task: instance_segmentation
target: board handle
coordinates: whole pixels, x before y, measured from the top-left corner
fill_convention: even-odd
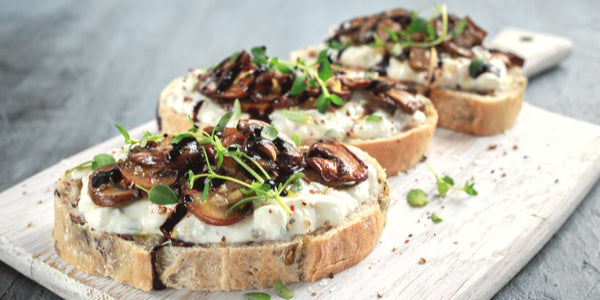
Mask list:
[[[556,65],[570,55],[573,49],[574,45],[570,39],[558,36],[548,34],[513,28],[505,28],[489,42],[485,42],[486,48],[493,48],[514,53],[525,59],[524,65],[522,69],[524,76],[530,78]]]

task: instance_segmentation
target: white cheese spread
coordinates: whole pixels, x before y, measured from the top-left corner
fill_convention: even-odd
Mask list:
[[[282,197],[283,202],[294,212],[290,216],[274,201],[254,200],[255,209],[253,213],[240,222],[227,226],[215,226],[206,224],[189,212],[175,227],[171,237],[184,241],[194,243],[215,243],[225,241],[230,243],[256,241],[286,240],[298,234],[309,234],[322,227],[340,225],[362,205],[369,201],[369,193],[370,187],[377,184],[377,177],[376,170],[372,165],[368,165],[368,179],[358,185],[345,189],[335,189],[313,182],[309,184],[302,182],[302,188],[296,192],[291,191],[287,197]],[[100,231],[123,234],[161,234],[159,227],[163,224],[170,212],[174,209],[175,205],[157,205],[152,203],[145,198],[126,205],[111,207],[101,207],[93,203],[88,193],[89,173],[82,177],[82,188],[78,208],[89,226]],[[363,152],[356,148],[350,148],[358,157],[364,158]]]
[[[423,112],[418,111],[411,115],[399,109],[392,115],[385,111],[375,107],[368,107],[372,114],[381,117],[381,121],[370,122],[365,118],[368,114],[366,110],[368,96],[365,92],[358,90],[353,92],[349,102],[332,112],[328,111],[324,114],[319,113],[316,109],[302,110],[301,112],[308,116],[308,121],[301,124],[295,123],[284,116],[279,109],[269,115],[272,124],[282,133],[291,137],[295,132],[303,143],[312,143],[323,138],[340,142],[349,142],[382,138],[398,134],[402,131],[425,123],[426,117]],[[201,100],[202,103],[197,111],[196,117],[199,123],[208,124],[216,124],[221,116],[226,112],[218,103],[198,92],[193,90],[194,86],[198,84],[198,76],[203,71],[199,70],[191,70],[175,87],[166,99],[166,105],[174,110],[179,114],[194,115],[194,108]],[[241,118],[248,118],[248,114],[243,113]],[[358,75],[364,76],[364,72],[357,72]],[[421,95],[415,96],[423,100]]]
[[[470,58],[458,57],[459,58],[443,57],[441,66],[435,70],[432,85],[449,88],[487,92],[498,90],[507,78],[507,71],[506,66],[502,60],[493,57],[491,53],[480,46],[476,46],[471,49],[475,55],[486,63],[490,64],[495,67],[495,72],[487,71],[474,78],[470,77],[469,72]],[[378,49],[365,45],[350,47],[343,51],[339,60],[342,65],[355,68],[368,69],[373,67],[380,63],[383,57]],[[386,71],[390,78],[412,82],[423,85],[428,85],[430,78],[427,71],[416,71],[410,67],[409,63],[405,60],[401,61],[393,57],[391,57]]]

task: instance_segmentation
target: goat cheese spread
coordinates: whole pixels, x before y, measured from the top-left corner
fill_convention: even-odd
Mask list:
[[[256,241],[287,240],[298,234],[308,234],[322,227],[339,225],[362,205],[369,201],[370,187],[377,184],[377,176],[375,168],[368,164],[368,180],[346,189],[334,189],[315,182],[308,184],[303,181],[301,187],[296,191],[289,191],[289,195],[281,199],[291,208],[293,214],[289,215],[273,200],[254,200],[254,213],[240,222],[227,226],[215,226],[206,224],[189,212],[174,228],[172,237],[184,241],[194,243],[215,243],[225,241],[230,243]],[[88,193],[88,182],[91,171],[88,167],[87,172],[72,173],[73,178],[82,177],[82,188],[78,208],[89,226],[97,230],[113,233],[138,235],[151,234],[161,234],[159,228],[176,205],[157,205],[144,198],[124,206],[102,207],[93,203]],[[363,152],[357,148],[349,147],[360,159],[364,158]],[[123,157],[122,150],[117,152],[116,157]],[[166,208],[166,212],[160,213],[161,206]]]
[[[398,108],[393,116],[381,109],[374,107],[369,107],[367,99],[369,94],[361,91],[354,91],[349,102],[333,111],[328,111],[324,114],[319,113],[317,109],[301,110],[307,117],[307,121],[301,124],[296,123],[284,116],[280,110],[274,111],[269,117],[273,126],[281,133],[291,137],[295,132],[303,143],[311,143],[323,138],[340,142],[349,142],[381,138],[396,135],[403,131],[417,126],[426,122],[426,115],[420,110],[411,115]],[[180,81],[176,85],[173,90],[166,98],[166,105],[179,114],[188,115],[193,115],[195,106],[201,104],[197,111],[196,117],[199,122],[205,124],[216,124],[218,120],[226,111],[213,100],[194,90],[194,86],[198,84],[198,75],[202,74],[202,69],[192,70]],[[366,117],[369,113],[381,117],[381,121],[373,122],[367,121]],[[241,118],[248,118],[248,114],[243,113]],[[417,99],[424,96],[416,95]]]
[[[487,92],[498,90],[507,78],[507,68],[503,61],[493,57],[491,53],[480,46],[476,46],[471,49],[476,57],[493,66],[492,71],[485,72],[475,78],[470,77],[469,72],[470,58],[460,57],[457,58],[445,57],[441,59],[442,63],[434,72],[433,85],[442,87]],[[343,51],[339,59],[340,63],[345,66],[367,70],[379,64],[383,60],[383,55],[374,48],[367,45],[349,47]],[[408,81],[423,85],[428,85],[430,79],[427,71],[416,71],[410,67],[409,62],[405,60],[401,61],[391,56],[386,71],[388,76],[394,79]]]

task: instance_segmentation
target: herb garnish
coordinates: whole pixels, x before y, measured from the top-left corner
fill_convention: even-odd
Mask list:
[[[480,58],[475,57],[471,61],[468,70],[470,77],[475,78],[485,71],[485,65],[484,61]]]
[[[271,296],[265,293],[255,292],[253,293],[247,293],[242,295],[246,297],[255,300],[270,300],[271,298]]]
[[[434,211],[431,215],[431,219],[434,223],[438,223],[442,221],[443,221],[443,220],[437,211]]]
[[[299,137],[295,132],[292,137],[291,138],[291,139],[295,144],[298,148],[301,144],[301,142]]]
[[[296,173],[289,177],[287,181],[276,186],[269,185],[266,181],[271,181],[271,177],[267,172],[256,160],[244,153],[238,148],[232,149],[224,146],[216,133],[223,130],[232,119],[235,124],[239,115],[239,102],[236,98],[234,105],[234,111],[228,111],[221,117],[211,133],[200,131],[190,119],[192,127],[189,132],[168,135],[173,137],[169,144],[174,144],[186,138],[195,138],[199,145],[211,145],[215,151],[216,169],[220,168],[225,157],[231,158],[242,167],[253,177],[253,181],[248,183],[229,176],[217,174],[210,164],[205,148],[202,148],[208,169],[208,173],[196,174],[188,169],[188,188],[192,189],[195,181],[202,177],[207,179],[204,185],[201,202],[204,202],[209,191],[211,180],[216,179],[231,181],[241,185],[246,188],[239,190],[246,195],[254,195],[241,200],[229,209],[228,213],[238,206],[251,201],[261,199],[265,201],[273,199],[282,207],[285,212],[291,215],[292,211],[283,201],[280,196],[283,192],[293,186],[300,179],[304,177],[304,173]],[[136,186],[147,193],[150,201],[157,204],[172,204],[177,203],[177,198],[171,188],[165,185],[158,184],[147,190],[138,185]],[[276,139],[278,134],[276,129],[272,126],[267,126],[262,128],[261,135],[265,138],[272,140]],[[141,145],[141,141],[132,140],[126,130],[119,125],[115,124],[124,137],[130,149],[137,143]],[[145,135],[143,140],[150,141],[158,141],[165,137],[161,135]],[[259,170],[258,172],[248,165],[247,161]]]
[[[407,199],[408,203],[412,206],[420,207],[426,205],[428,202],[427,196],[425,192],[419,189],[411,189],[407,195]]]
[[[309,118],[309,115],[301,111],[300,111],[284,109],[280,111],[284,117],[285,116],[288,119],[298,124],[303,124],[307,122]]]
[[[104,154],[99,154],[95,156],[94,156],[93,160],[83,162],[76,166],[70,169],[69,172],[73,170],[74,169],[80,168],[84,166],[91,165],[92,170],[95,170],[105,165],[116,163],[116,162],[113,156],[109,154],[106,154],[102,153]]]
[[[428,167],[433,174],[436,178],[438,186],[437,188],[440,198],[444,198],[450,188],[457,190],[462,190],[467,194],[473,196],[478,195],[478,192],[474,188],[474,183],[469,184],[469,181],[466,181],[464,186],[461,188],[454,186],[454,180],[447,175],[442,178],[438,176],[429,164],[427,164]]]
[[[291,299],[293,296],[293,294],[285,284],[278,279],[275,282],[275,287],[277,294],[281,297],[285,299]]]
[[[149,190],[146,189],[136,184],[136,187],[143,191],[147,193],[149,201],[155,204],[161,205],[176,204],[178,203],[178,199],[174,191],[168,186],[163,184],[159,184],[155,185]]]
[[[461,19],[454,27],[453,31],[448,33],[448,16],[445,4],[434,7],[433,15],[426,19],[419,17],[417,11],[412,12],[412,20],[408,27],[404,30],[398,31],[394,31],[389,28],[384,28],[385,32],[389,35],[391,42],[384,42],[381,37],[376,34],[373,35],[374,41],[370,46],[377,47],[381,46],[390,47],[392,55],[399,55],[405,49],[411,47],[417,47],[426,48],[435,46],[444,42],[450,40],[459,35],[463,32],[466,26],[466,19]],[[441,16],[442,22],[442,30],[438,37],[432,22],[437,16]],[[424,33],[425,37],[423,41],[419,42],[413,41],[410,35],[416,33]],[[333,42],[328,45],[333,48]],[[336,45],[336,49],[342,46]]]
[[[372,114],[368,116],[367,116],[365,120],[365,121],[370,122],[375,122],[377,123],[382,121],[384,119],[381,116],[373,114]]]
[[[298,95],[305,91],[309,84],[313,87],[318,87],[322,90],[316,102],[315,106],[320,113],[325,113],[331,104],[342,105],[346,103],[338,96],[330,92],[326,82],[333,76],[333,71],[327,56],[328,49],[323,49],[319,54],[317,61],[311,65],[307,65],[300,57],[295,63],[281,60],[275,57],[268,59],[265,53],[266,51],[265,46],[260,46],[250,49],[254,58],[253,63],[257,65],[265,65],[272,72],[276,67],[282,74],[290,74],[295,71],[296,77],[292,85],[290,92],[292,96]],[[314,68],[318,66],[316,71]]]

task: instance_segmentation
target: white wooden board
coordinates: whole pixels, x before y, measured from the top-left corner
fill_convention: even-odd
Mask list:
[[[491,137],[476,137],[440,129],[436,132],[426,161],[440,174],[449,174],[460,184],[473,179],[479,195],[474,198],[452,190],[444,200],[435,197],[435,180],[424,163],[420,163],[412,170],[389,179],[392,190],[392,201],[388,216],[388,222],[379,243],[370,255],[357,265],[338,274],[332,279],[289,285],[296,298],[358,299],[377,298],[378,294],[390,299],[487,298],[492,296],[530,260],[567,218],[598,179],[600,172],[600,127],[554,114],[525,104],[516,125],[504,134]],[[51,238],[53,219],[53,193],[55,181],[67,169],[96,154],[119,146],[123,138],[117,137],[67,159],[0,194],[2,226],[0,230],[0,259],[63,297],[160,299],[186,297],[216,299],[228,298],[241,299],[246,291],[213,293],[172,290],[144,292],[117,283],[107,278],[88,275],[73,268],[59,258],[54,251]],[[421,188],[430,195],[430,203],[422,208],[411,208],[404,199],[411,188]],[[428,217],[428,212],[439,211],[444,222],[435,224]],[[138,136],[143,130],[157,130],[153,121],[134,130]],[[260,290],[276,296],[273,289]],[[426,264],[418,264],[421,257],[426,259]]]

